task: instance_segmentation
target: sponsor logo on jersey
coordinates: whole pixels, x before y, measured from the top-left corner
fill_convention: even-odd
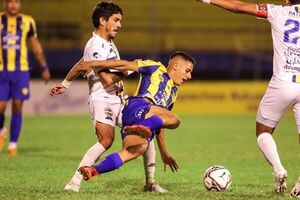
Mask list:
[[[94,52],[93,55],[94,58],[99,59],[101,58],[101,56],[98,52]]]
[[[104,111],[106,115],[107,115],[105,119],[113,121],[112,116],[113,116],[113,112],[112,109],[107,107],[107,109],[106,107]]]

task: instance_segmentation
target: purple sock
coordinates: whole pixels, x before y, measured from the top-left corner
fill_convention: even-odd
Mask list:
[[[10,126],[10,142],[17,142],[21,131],[22,125],[22,113],[17,113],[19,114],[12,114],[12,116]]]
[[[156,115],[153,116],[142,121],[137,124],[142,125],[148,127],[151,131],[159,129],[163,127],[163,122],[161,118]]]
[[[117,169],[123,165],[123,162],[120,157],[118,153],[116,152],[114,152],[106,157],[99,163],[94,165],[94,166],[98,173],[102,173],[101,174],[112,171],[116,169]]]
[[[1,130],[4,126],[4,122],[5,118],[4,114],[0,114],[0,128]]]

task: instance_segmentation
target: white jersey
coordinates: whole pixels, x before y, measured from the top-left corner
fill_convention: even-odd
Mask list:
[[[273,75],[281,80],[295,82],[300,82],[300,24],[300,8],[298,5],[290,6],[282,6],[267,4],[267,9],[264,10],[265,16],[270,23],[271,27],[273,43],[273,49],[274,53],[273,58]]]
[[[85,47],[83,59],[84,61],[99,60],[119,60],[120,58],[119,53],[116,47],[112,41],[107,41],[95,33],[93,35],[87,43]],[[100,78],[97,73],[101,71],[101,68],[95,69],[87,75],[90,96],[93,96],[93,99],[97,99],[99,100],[104,98],[106,99],[110,99],[110,102],[120,102],[120,95],[122,95],[123,89],[123,82],[121,81],[117,83],[111,85],[107,85],[101,82]]]

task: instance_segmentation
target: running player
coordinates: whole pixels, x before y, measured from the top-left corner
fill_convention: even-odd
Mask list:
[[[144,153],[148,147],[149,142],[156,136],[161,154],[164,164],[169,166],[173,172],[180,168],[174,158],[167,153],[164,139],[164,135],[161,130],[165,128],[174,129],[178,127],[180,122],[178,117],[170,111],[172,108],[177,96],[178,88],[186,81],[191,79],[191,74],[193,70],[195,62],[191,56],[184,52],[175,52],[169,59],[168,69],[159,62],[150,60],[142,61],[143,60],[129,61],[124,60],[116,61],[98,61],[84,62],[78,70],[86,71],[90,71],[91,67],[98,69],[113,68],[122,71],[130,70],[140,73],[140,79],[138,88],[135,96],[129,97],[123,110],[122,127],[123,148],[119,152],[115,152],[109,155],[97,164],[92,166],[84,166],[79,169],[85,180],[89,180],[93,176],[112,171],[120,167],[125,163],[138,157]]]
[[[12,112],[10,124],[10,141],[8,147],[8,155],[13,156],[17,156],[17,145],[22,127],[22,109],[24,100],[28,100],[30,96],[29,87],[30,72],[29,71],[27,42],[41,68],[42,76],[46,84],[50,78],[50,73],[48,69],[46,61],[43,54],[43,50],[37,37],[37,33],[34,19],[30,16],[20,13],[21,4],[21,0],[5,0],[4,5],[5,11],[0,14],[0,29],[1,33],[0,38],[1,39],[0,44],[1,48],[0,57],[0,151],[3,149],[4,141],[6,134],[6,128],[4,127],[5,113],[7,102],[12,98]]]
[[[119,116],[123,107],[123,84],[120,80],[126,73],[119,72],[115,70],[113,71],[108,69],[104,70],[97,70],[92,71],[88,76],[89,89],[90,91],[89,102],[90,110],[96,134],[98,138],[98,142],[87,151],[79,165],[79,167],[94,164],[97,159],[112,145],[114,138],[114,130],[116,125],[120,124]],[[83,60],[87,61],[96,60],[120,60],[119,52],[113,42],[113,40],[121,27],[121,23],[123,12],[119,6],[113,3],[101,2],[96,5],[92,17],[95,30],[92,37],[88,42],[85,47]],[[145,191],[161,192],[163,193],[168,191],[160,186],[154,179],[155,165],[155,147],[153,141],[144,156],[144,163],[146,179],[146,183],[144,187]],[[72,80],[81,73],[76,70],[76,64],[71,70],[62,83],[55,86],[51,89],[51,95],[63,94],[70,85]],[[64,189],[70,191],[79,192],[80,186],[82,179],[82,175],[76,170],[74,175]]]
[[[256,121],[256,132],[258,145],[264,156],[273,168],[275,180],[274,188],[276,192],[284,192],[286,188],[287,173],[280,160],[277,150],[276,144],[272,136],[274,130],[283,114],[292,106],[294,108],[296,123],[299,135],[299,143],[300,141],[300,56],[299,58],[300,42],[299,38],[300,30],[300,10],[299,6],[300,0],[286,0],[287,6],[268,4],[257,4],[247,3],[236,0],[202,0],[204,3],[211,4],[236,13],[240,13],[252,15],[261,18],[266,19],[271,25],[274,52],[273,63],[273,75],[268,88],[259,106]],[[299,182],[298,185],[298,192],[292,192],[291,195],[300,197],[299,192]]]

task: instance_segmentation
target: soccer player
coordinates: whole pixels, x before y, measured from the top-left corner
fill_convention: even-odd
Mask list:
[[[184,52],[175,52],[170,58],[167,68],[159,62],[148,60],[144,60],[128,61],[124,60],[114,61],[94,61],[81,63],[81,67],[77,70],[90,71],[91,67],[98,69],[114,68],[115,70],[125,71],[129,70],[141,73],[138,88],[135,96],[129,97],[123,110],[122,123],[122,129],[123,147],[120,151],[112,153],[97,164],[90,166],[84,166],[79,169],[85,180],[89,180],[91,177],[112,171],[117,169],[125,163],[138,157],[144,153],[148,147],[149,142],[156,136],[161,154],[164,164],[169,166],[173,172],[178,170],[179,167],[175,159],[167,153],[164,139],[163,128],[173,129],[177,128],[180,123],[179,119],[175,114],[170,111],[172,108],[177,96],[178,88],[186,81],[191,79],[191,74],[193,70],[195,63],[194,59],[188,54]]]
[[[274,52],[273,61],[273,75],[268,88],[259,106],[256,121],[256,132],[258,145],[264,156],[273,168],[275,180],[274,188],[276,192],[284,192],[286,188],[287,173],[280,160],[277,150],[276,144],[272,136],[274,130],[283,114],[287,111],[292,105],[294,109],[296,122],[299,135],[299,143],[300,141],[300,56],[299,58],[300,42],[299,38],[300,30],[300,11],[299,6],[300,0],[286,0],[287,5],[257,4],[247,3],[236,0],[202,0],[204,3],[211,4],[236,13],[240,13],[252,15],[261,18],[266,19],[271,25]],[[291,195],[300,197],[299,192],[299,184],[298,187],[298,193],[291,193]]]
[[[119,116],[123,107],[123,84],[121,80],[128,72],[124,73],[109,69],[103,70],[97,70],[92,71],[88,77],[89,88],[90,92],[89,101],[90,110],[98,141],[87,151],[78,167],[94,164],[97,159],[112,145],[114,138],[114,132],[115,126],[119,124],[121,120]],[[97,4],[93,12],[92,18],[95,29],[92,37],[88,42],[85,47],[83,60],[87,61],[96,60],[119,60],[120,58],[118,50],[113,41],[121,27],[121,23],[123,12],[119,6],[113,3],[102,2]],[[146,183],[143,190],[164,193],[168,191],[163,188],[154,180],[155,164],[155,147],[153,141],[147,151],[143,156],[144,160]],[[70,85],[72,80],[77,77],[80,73],[77,69],[77,63],[70,71],[63,82],[55,86],[51,90],[51,95],[63,94]],[[64,189],[70,191],[79,192],[82,179],[82,175],[76,170],[74,175]]]
[[[43,78],[46,84],[50,78],[50,73],[45,59],[43,54],[43,50],[37,36],[36,26],[34,19],[30,16],[20,13],[21,4],[20,0],[5,0],[4,5],[5,11],[1,13],[0,22],[1,39],[0,43],[1,47],[0,58],[0,152],[3,148],[4,144],[4,139],[6,135],[7,129],[4,127],[5,113],[7,102],[12,98],[12,112],[10,126],[10,142],[8,146],[8,155],[13,156],[17,156],[17,144],[22,128],[22,109],[24,100],[28,100],[30,96],[29,87],[30,72],[29,71],[27,43],[28,41],[29,46],[38,62],[41,68]]]

